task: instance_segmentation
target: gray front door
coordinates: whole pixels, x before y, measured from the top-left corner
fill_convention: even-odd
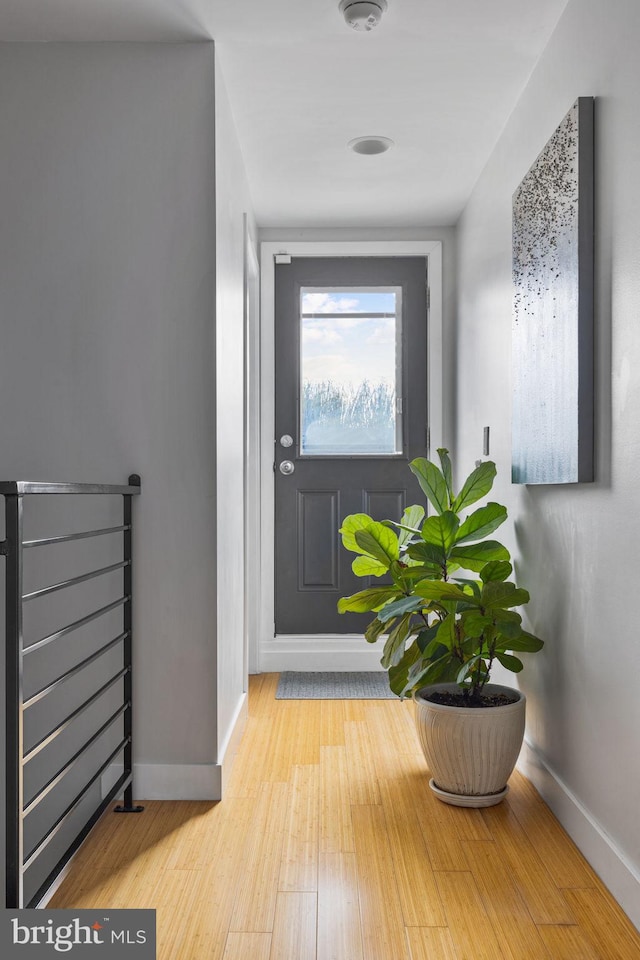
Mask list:
[[[406,505],[425,501],[408,467],[409,460],[426,454],[427,408],[427,344],[426,261],[424,257],[398,258],[294,258],[290,263],[276,265],[275,304],[276,395],[275,400],[275,618],[277,635],[362,633],[370,615],[337,614],[337,600],[368,585],[351,571],[352,556],[342,546],[338,530],[345,515],[364,512],[378,519],[399,519]]]

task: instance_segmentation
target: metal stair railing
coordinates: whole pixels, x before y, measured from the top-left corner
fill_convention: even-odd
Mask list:
[[[6,791],[6,908],[36,907],[111,802],[120,795],[125,801],[115,812],[140,812],[143,808],[133,803],[133,707],[132,662],[133,562],[132,545],[133,523],[132,501],[141,491],[140,476],[130,475],[127,486],[79,483],[0,482],[0,493],[5,497],[5,540],[0,542],[0,553],[6,557],[5,581]],[[24,540],[24,499],[50,494],[122,496],[122,524],[65,535]],[[24,551],[74,541],[122,534],[122,560],[25,593],[23,583]],[[117,599],[25,646],[24,641],[24,606],[32,601],[120,570],[123,574],[123,594]],[[122,609],[122,630],[84,658],[46,682],[25,699],[25,668],[34,652],[56,644],[88,624],[117,609]],[[29,709],[81,674],[88,666],[119,647],[122,651],[122,665],[94,692],[25,751],[24,720]],[[117,707],[29,798],[25,798],[25,769],[81,717],[110,690],[121,682],[123,696]],[[62,784],[70,771],[93,750],[98,752],[100,737],[116,725],[121,719],[122,735],[117,745],[106,757],[98,755],[97,767],[68,802],[63,797],[64,809],[25,850],[25,819]],[[63,829],[108,768],[121,754],[123,772],[94,809],[32,896],[25,902],[25,874]]]

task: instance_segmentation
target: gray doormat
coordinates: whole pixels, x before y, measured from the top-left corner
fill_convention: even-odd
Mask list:
[[[381,671],[375,672],[285,672],[281,673],[275,699],[397,699],[389,688],[387,672]]]

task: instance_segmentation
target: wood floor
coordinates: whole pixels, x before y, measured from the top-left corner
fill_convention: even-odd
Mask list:
[[[252,677],[249,720],[222,803],[149,802],[141,816],[105,816],[76,858],[50,907],[141,907],[157,909],[158,960],[499,960],[639,960],[640,937],[527,781],[515,774],[507,801],[483,811],[448,807],[433,797],[413,726],[412,703],[395,701],[276,701],[276,675]]]

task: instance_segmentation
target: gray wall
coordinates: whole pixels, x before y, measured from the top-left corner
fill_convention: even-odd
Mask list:
[[[215,243],[214,44],[4,44],[0,45],[0,305],[1,339],[0,362],[0,470],[1,478],[123,482],[131,471],[143,475],[143,493],[136,505],[136,761],[143,766],[138,793],[162,784],[168,797],[192,774],[196,782],[184,787],[210,795],[217,756],[216,674]]]
[[[571,0],[474,191],[458,227],[458,465],[462,474],[482,452],[482,426],[491,425],[493,454],[500,475],[495,497],[509,505],[518,576],[532,594],[529,613],[532,626],[547,641],[543,653],[529,659],[520,682],[528,696],[528,737],[533,749],[529,771],[632,918],[640,925],[640,832],[638,828],[640,699],[637,694],[640,648],[633,623],[637,573],[640,378],[639,273],[640,209],[638,95],[640,76],[637,43],[640,32],[640,8],[635,0],[619,0],[604,6],[596,0]],[[511,194],[567,110],[578,96],[596,96],[596,439],[597,479],[594,484],[521,488],[510,486]]]

